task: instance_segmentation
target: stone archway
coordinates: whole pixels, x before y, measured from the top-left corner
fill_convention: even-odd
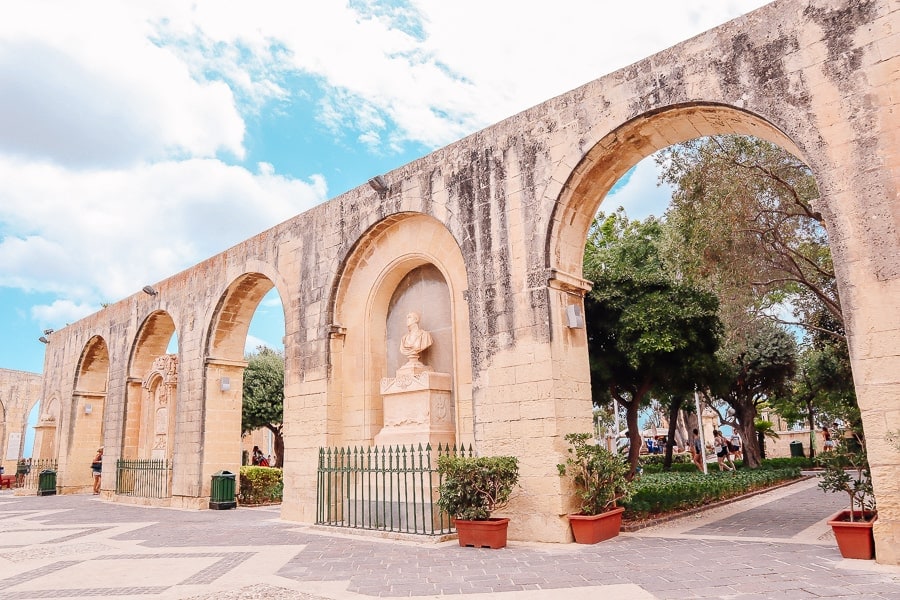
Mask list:
[[[418,268],[433,269],[446,289],[448,307],[448,325],[440,321],[437,315],[422,314],[423,325],[449,328],[442,340],[450,347],[441,349],[443,356],[438,359],[443,368],[451,369],[455,396],[454,406],[457,443],[470,443],[474,440],[471,397],[471,369],[468,348],[469,331],[466,298],[468,279],[459,247],[447,229],[435,220],[421,215],[398,215],[376,226],[361,240],[348,260],[335,295],[332,351],[336,366],[333,377],[342,393],[329,402],[329,407],[347,416],[359,411],[365,418],[335,427],[329,432],[330,444],[371,444],[384,424],[380,389],[383,378],[393,376],[398,364],[396,357],[389,358],[388,342],[397,340],[403,331],[387,331],[391,315],[391,302],[404,279]],[[421,303],[410,306],[424,313],[428,310]],[[405,318],[404,303],[400,323]]]
[[[247,363],[244,353],[250,323],[260,303],[269,291],[276,287],[281,295],[285,284],[277,274],[266,268],[267,274],[260,272],[249,272],[236,277],[224,290],[213,313],[206,340],[204,365],[205,379],[204,393],[205,399],[201,480],[202,495],[208,495],[211,476],[214,472],[225,469],[236,473],[241,463],[241,431],[243,376]]]
[[[710,104],[685,104],[642,114],[598,139],[571,172],[556,200],[547,238],[547,265],[557,278],[568,281],[551,299],[558,313],[568,303],[578,303],[590,284],[581,278],[584,242],[593,217],[610,188],[630,167],[659,149],[698,137],[726,133],[752,135],[778,145],[809,164],[822,192],[816,206],[821,207],[829,229],[838,285],[845,307],[865,305],[867,298],[858,297],[859,274],[848,266],[863,259],[858,253],[861,248],[842,236],[843,225],[835,212],[837,202],[834,180],[821,157],[802,152],[794,140],[767,120],[739,107]],[[875,452],[870,451],[875,489],[881,506],[894,504],[897,500],[891,491],[895,486],[891,470],[896,459],[879,452],[887,413],[891,404],[878,397],[867,397],[865,385],[860,385],[860,374],[865,368],[860,359],[869,352],[866,348],[871,343],[861,335],[860,312],[847,310],[847,335],[858,392],[858,400],[866,433],[877,432],[873,436]],[[578,352],[565,359],[586,368],[587,357]],[[882,556],[890,553],[882,550]]]
[[[155,338],[179,327],[179,410],[185,413],[176,428],[176,472],[173,491],[197,505],[212,470],[239,463],[239,447],[220,446],[213,415],[236,411],[237,401],[223,396],[223,378],[241,373],[245,282],[254,298],[266,283],[244,274],[265,274],[278,288],[286,310],[285,437],[286,449],[284,518],[314,522],[316,453],[320,446],[370,442],[376,433],[378,384],[384,369],[378,355],[385,342],[386,307],[398,282],[417,266],[435,264],[448,284],[453,309],[458,441],[476,440],[481,454],[513,454],[521,458],[524,492],[512,507],[511,539],[563,542],[570,538],[564,514],[572,503],[560,485],[555,466],[565,454],[564,433],[590,430],[590,393],[584,330],[567,326],[566,307],[579,304],[587,285],[580,275],[584,236],[600,198],[626,167],[655,148],[708,133],[731,131],[754,134],[798,153],[813,170],[818,184],[845,307],[856,388],[861,406],[880,512],[876,530],[879,562],[897,563],[900,534],[900,456],[886,433],[900,429],[897,406],[900,324],[900,227],[896,90],[900,81],[900,58],[895,41],[900,13],[891,1],[781,0],[545,102],[383,175],[384,190],[360,186],[154,285],[155,296],[138,292],[54,333],[46,347],[44,389],[60,395],[66,420],[85,404],[73,382],[83,370],[77,354],[94,335],[110,343],[111,405],[124,407],[154,359],[167,351]],[[120,428],[125,417],[109,421]]]
[[[34,456],[39,459],[51,459],[57,456],[58,439],[59,435],[58,426],[60,414],[60,403],[58,398],[53,397],[42,408],[38,423],[35,427]]]
[[[109,381],[110,361],[109,350],[105,339],[99,336],[93,336],[83,348],[76,373],[72,398],[68,416],[68,435],[65,460],[66,468],[61,470],[61,476],[57,482],[62,493],[75,493],[88,491],[92,485],[90,465],[98,447],[104,446],[106,406]],[[110,487],[114,470],[109,461],[104,461],[104,489]]]

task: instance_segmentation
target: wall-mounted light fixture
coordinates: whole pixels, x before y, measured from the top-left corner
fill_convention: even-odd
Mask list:
[[[85,404],[84,407],[84,414],[91,414],[92,412],[92,405],[90,404]]]
[[[142,288],[142,291],[147,294],[151,296],[154,296],[158,294],[157,290],[155,290],[152,286],[148,285]]]
[[[383,177],[379,175],[372,178],[368,180],[368,183],[372,189],[376,191],[380,196],[384,196],[389,189]]]
[[[221,377],[219,381],[220,383],[220,389],[223,393],[230,390],[230,378],[226,377]]]
[[[584,320],[581,306],[576,304],[571,304],[566,307],[567,328],[579,329],[584,327]]]
[[[49,344],[49,340],[48,338],[44,336],[40,336],[38,339],[41,343],[48,344]]]

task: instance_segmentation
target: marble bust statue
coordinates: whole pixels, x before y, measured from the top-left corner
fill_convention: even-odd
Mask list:
[[[400,351],[408,360],[407,365],[412,365],[421,364],[419,360],[419,355],[432,345],[433,341],[429,332],[424,330],[419,327],[419,314],[411,311],[406,318],[408,332],[401,338]]]

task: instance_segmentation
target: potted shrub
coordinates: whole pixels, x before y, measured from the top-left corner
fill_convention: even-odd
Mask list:
[[[849,496],[849,510],[841,510],[829,519],[829,524],[832,528],[841,554],[844,558],[867,559],[874,559],[874,540],[872,526],[877,518],[875,500],[864,443],[861,438],[849,438],[841,437],[833,450],[821,452],[818,456],[818,462],[823,468],[818,486],[825,492],[843,492]],[[856,443],[849,445],[851,440]]]
[[[460,546],[499,548],[506,547],[509,518],[492,518],[492,513],[507,506],[519,478],[517,458],[509,456],[483,457],[470,457],[443,455],[438,458],[438,471],[442,477],[437,505],[454,519]]]
[[[579,513],[568,515],[576,543],[592,544],[617,536],[621,527],[623,507],[617,507],[617,501],[629,499],[634,485],[626,478],[630,468],[622,457],[597,444],[591,435],[586,433],[572,433],[565,436],[566,441],[570,443],[569,454],[565,463],[557,465],[560,476],[569,476],[573,481],[579,503]]]

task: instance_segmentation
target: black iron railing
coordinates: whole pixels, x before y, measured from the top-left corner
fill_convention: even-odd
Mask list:
[[[454,531],[449,516],[438,508],[436,503],[441,480],[437,470],[437,458],[442,454],[474,456],[473,448],[438,445],[436,449],[420,446],[320,448],[317,481],[317,524],[340,527],[425,535],[443,535]]]
[[[145,459],[129,460],[119,459],[116,465],[116,494],[120,495],[147,498],[170,498],[172,468],[169,461],[160,459]]]

